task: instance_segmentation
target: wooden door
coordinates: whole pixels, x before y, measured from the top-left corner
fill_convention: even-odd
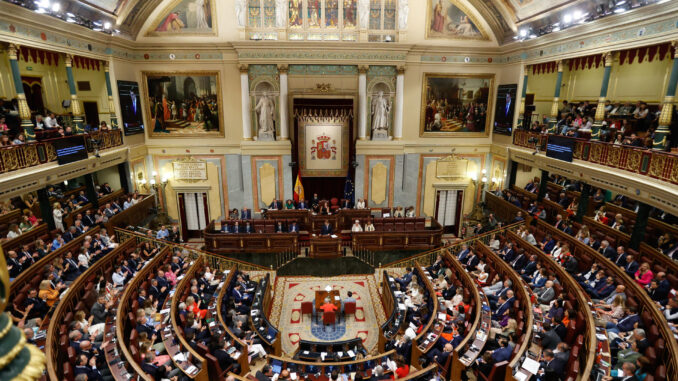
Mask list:
[[[463,190],[438,190],[436,193],[435,218],[443,227],[443,232],[458,235],[461,225],[461,217],[463,210]]]
[[[186,241],[191,238],[202,238],[202,232],[209,223],[209,213],[207,197],[207,193],[178,193],[178,199],[182,239]]]

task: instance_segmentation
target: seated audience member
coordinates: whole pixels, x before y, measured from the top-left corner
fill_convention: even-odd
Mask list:
[[[282,233],[286,232],[286,230],[282,222],[280,221],[278,221],[275,227],[275,233]]]
[[[355,205],[355,209],[366,209],[366,204],[364,199],[358,199],[358,200]]]
[[[636,366],[630,362],[626,362],[622,364],[621,370],[618,376],[605,376],[601,379],[604,381],[636,381],[640,380],[635,376]]]
[[[635,280],[640,286],[645,287],[649,286],[650,283],[654,277],[653,273],[650,269],[650,263],[644,262],[633,275]]]
[[[237,208],[234,208],[230,211],[229,215],[229,219],[234,220],[234,219],[238,219],[240,218],[240,214]]]
[[[245,207],[241,209],[240,217],[241,219],[248,220],[252,218],[251,211],[251,210]]]
[[[290,223],[288,232],[293,233],[297,233],[299,232],[299,228],[296,222],[297,221],[294,221]]]
[[[249,221],[247,221],[241,231],[241,233],[253,233],[255,232]]]
[[[375,231],[375,228],[373,224],[372,220],[368,220],[365,226],[364,231],[368,232],[371,231]]]
[[[355,220],[354,224],[352,226],[351,231],[354,232],[362,232],[363,230],[362,226],[360,224],[359,220]]]
[[[543,359],[540,364],[539,373],[539,380],[559,380],[563,379],[563,374],[568,361],[563,361],[563,359],[555,356],[553,350],[545,350],[543,354]]]

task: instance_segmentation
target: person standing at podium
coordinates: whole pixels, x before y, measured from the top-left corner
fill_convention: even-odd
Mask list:
[[[337,307],[333,304],[331,302],[330,298],[325,298],[324,303],[320,308],[321,309],[323,313],[332,312],[333,312],[337,311]]]
[[[324,236],[328,236],[333,234],[333,228],[331,224],[330,225],[329,220],[325,220],[325,221],[321,229],[321,235]]]

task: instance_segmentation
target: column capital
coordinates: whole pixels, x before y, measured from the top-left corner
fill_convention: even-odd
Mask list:
[[[248,64],[240,64],[238,67],[241,74],[246,73],[248,73]]]
[[[105,72],[109,72],[110,70],[110,65],[109,61],[103,61],[103,65],[104,69]]]
[[[615,61],[617,56],[615,53],[616,52],[609,51],[604,53],[603,52],[604,66],[608,67],[612,66],[613,62]]]
[[[366,74],[369,69],[369,65],[359,65],[358,68],[359,74]]]
[[[17,60],[20,47],[19,45],[15,44],[9,44],[7,48],[8,53],[10,61],[11,60]]]
[[[287,64],[278,64],[277,67],[279,74],[287,74],[289,70],[289,65]]]
[[[406,67],[404,65],[400,65],[396,67],[397,76],[398,75],[402,75],[405,73]]]
[[[557,70],[559,72],[563,72],[564,68],[564,61],[562,60],[558,60],[557,62],[556,60]]]
[[[66,67],[72,67],[73,56],[70,54],[65,54],[65,63]]]
[[[678,40],[674,40],[670,42],[674,50],[674,53],[673,58],[678,58]]]

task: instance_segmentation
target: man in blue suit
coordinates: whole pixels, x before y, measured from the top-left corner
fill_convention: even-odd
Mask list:
[[[627,255],[626,260],[627,263],[624,269],[625,272],[632,278],[636,277],[635,276],[636,271],[638,270],[640,265],[638,263],[634,258],[632,255]]]
[[[276,199],[273,199],[273,200],[271,203],[268,208],[274,210],[281,210],[283,209],[283,205],[282,202]]]
[[[86,196],[84,191],[80,191],[79,194],[79,195],[76,200],[79,205],[85,204],[89,202],[88,198]]]
[[[617,248],[617,253],[615,259],[613,260],[616,266],[624,268],[626,265],[626,258],[627,256],[622,245]]]
[[[252,218],[251,214],[251,210],[247,209],[249,208],[244,207],[241,211],[241,219],[250,219]]]
[[[308,205],[305,200],[300,200],[300,203],[299,201],[297,209],[301,209],[303,210],[308,209]]]
[[[299,231],[298,225],[293,221],[289,226],[289,232],[292,233],[298,233]]]
[[[507,339],[499,339],[498,341],[499,347],[493,351],[491,356],[495,363],[506,361],[510,360],[512,349],[508,344]]]
[[[613,333],[617,334],[631,331],[635,328],[636,324],[640,322],[639,316],[635,307],[631,306],[626,308],[626,316],[616,321],[608,322],[606,327],[608,334]]]
[[[465,263],[461,263],[466,269],[468,271],[475,271],[477,266],[479,262],[479,259],[472,250],[471,250],[467,258]]]
[[[513,269],[517,271],[521,269],[526,266],[527,260],[527,259],[524,253],[521,253],[513,259],[510,263]]]
[[[536,255],[531,255],[528,262],[522,268],[518,268],[518,270],[520,275],[525,281],[529,281],[530,278],[532,274],[536,271],[537,267],[537,259]]]
[[[509,262],[509,263],[513,260],[515,256],[515,252],[512,247],[512,243],[510,242],[506,242],[504,248],[500,250],[499,254],[503,259],[505,262]]]
[[[462,263],[463,263],[470,251],[470,250],[466,244],[464,244],[462,245],[462,249],[459,253],[458,256],[458,260]]]
[[[242,229],[242,233],[254,233],[254,231],[249,221],[248,221],[244,227]]]
[[[545,350],[543,356],[543,360],[540,365],[541,370],[543,370],[543,375],[542,380],[562,380],[564,374],[567,361],[560,357],[555,357],[553,350]]]
[[[602,240],[598,251],[602,254],[607,258],[613,261],[616,257],[616,253],[614,249],[612,248],[607,240]]]
[[[546,253],[548,253],[552,250],[556,243],[555,239],[552,238],[550,234],[547,234],[539,245],[542,250]]]
[[[408,267],[406,267],[406,273],[401,277],[395,279],[395,281],[399,283],[401,285],[401,289],[405,289],[409,284],[412,278],[413,274],[412,268]]]
[[[241,228],[238,221],[235,221],[233,226],[230,227],[230,232],[233,233],[239,233],[241,232]]]
[[[499,297],[497,304],[496,310],[492,313],[492,320],[498,321],[502,319],[505,314],[507,314],[514,301],[513,292],[512,290],[508,290],[506,294]]]
[[[321,235],[325,236],[333,234],[333,228],[331,224],[330,225],[329,220],[325,220],[325,221],[321,229]]]

